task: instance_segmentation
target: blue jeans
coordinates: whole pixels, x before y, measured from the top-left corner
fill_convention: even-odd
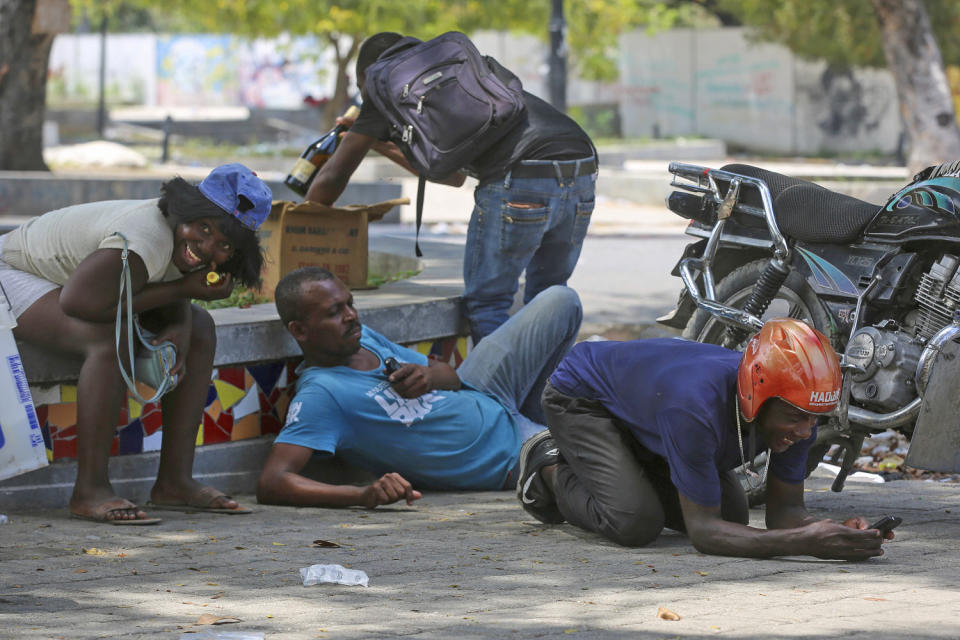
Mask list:
[[[457,370],[460,379],[472,387],[495,396],[515,418],[522,442],[535,433],[545,429],[540,399],[547,379],[575,342],[582,318],[582,311],[579,298],[574,290],[564,286],[554,286],[543,292],[475,347]]]
[[[526,269],[524,304],[528,303],[541,292],[553,285],[565,285],[577,262],[594,207],[596,173],[572,178],[514,178],[508,172],[504,180],[480,185],[475,190],[475,206],[468,228],[463,269],[465,289],[462,301],[475,345],[507,320],[518,286],[520,274]],[[573,161],[522,161],[523,165],[553,165],[577,163]],[[516,203],[535,206],[517,207]]]

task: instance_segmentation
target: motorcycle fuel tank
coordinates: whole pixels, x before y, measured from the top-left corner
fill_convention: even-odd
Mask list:
[[[887,239],[932,236],[951,236],[960,239],[960,178],[952,177],[936,177],[909,185],[892,197],[880,212],[866,227],[865,234],[866,238]]]

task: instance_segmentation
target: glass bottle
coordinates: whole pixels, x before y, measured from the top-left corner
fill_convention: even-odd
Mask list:
[[[341,134],[349,127],[338,123],[335,127],[308,146],[285,179],[284,184],[302,197],[306,195],[308,189],[320,168],[331,156],[339,144]],[[353,105],[341,117],[354,120],[359,114],[359,108]]]

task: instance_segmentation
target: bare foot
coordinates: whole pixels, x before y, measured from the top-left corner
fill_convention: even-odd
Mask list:
[[[147,514],[133,503],[123,497],[111,496],[105,499],[93,499],[89,500],[71,499],[69,509],[72,516],[78,518],[97,522],[112,523],[128,522],[145,524],[159,522],[159,519],[149,518]]]
[[[213,487],[191,480],[190,485],[172,489],[155,485],[151,492],[151,500],[148,506],[185,511],[199,511],[229,513],[249,513],[250,511],[242,507],[232,498]]]

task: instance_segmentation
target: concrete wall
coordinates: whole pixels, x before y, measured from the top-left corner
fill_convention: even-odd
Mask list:
[[[829,152],[876,151],[891,153],[897,149],[901,128],[895,89],[891,75],[885,70],[860,69],[839,73],[822,62],[802,61],[783,46],[749,42],[743,29],[682,29],[651,35],[639,30],[621,37],[621,105],[624,135],[637,137],[698,135],[718,138],[749,149],[779,153],[814,154]]]
[[[885,70],[858,69],[840,73],[821,62],[802,61],[781,45],[750,42],[743,28],[712,29],[680,29],[650,35],[642,29],[622,35],[620,42],[620,80],[615,83],[589,82],[576,77],[576,61],[571,59],[567,104],[585,109],[613,104],[619,113],[621,131],[626,137],[701,136],[717,138],[752,150],[794,154],[868,151],[895,152],[902,131],[892,76]],[[324,97],[332,92],[329,50],[308,62],[306,52],[324,51],[322,45],[310,39],[249,41],[229,36],[195,35],[169,36],[109,36],[108,41],[108,93],[112,101],[171,107],[179,105],[296,108],[305,96]],[[88,84],[95,77],[100,44],[96,36],[61,35],[56,38],[51,59],[50,105],[91,98]],[[534,36],[481,31],[473,36],[479,48],[515,71],[530,92],[546,97],[546,43]]]

